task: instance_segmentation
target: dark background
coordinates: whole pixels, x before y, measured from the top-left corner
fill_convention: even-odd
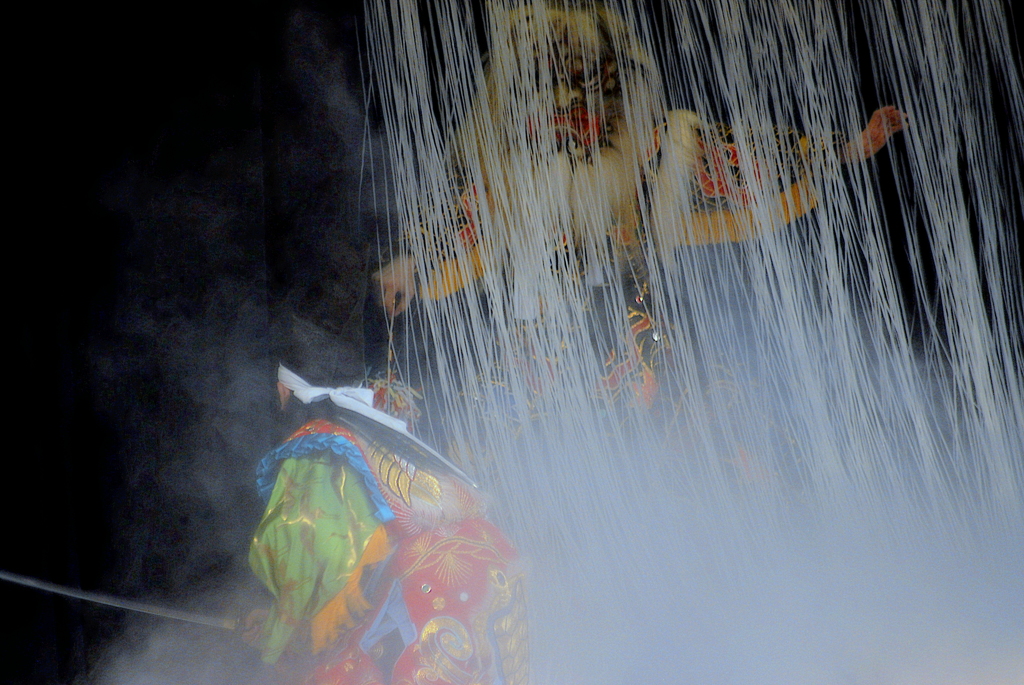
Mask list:
[[[376,262],[376,235],[384,207],[373,210],[373,188],[358,175],[378,163],[363,156],[378,123],[365,121],[359,55],[361,5],[186,2],[83,6],[17,19],[27,44],[7,96],[18,123],[8,130],[14,155],[10,257],[7,270],[9,420],[5,483],[9,493],[0,568],[57,583],[221,617],[246,609],[245,594],[254,594],[245,561],[249,537],[262,509],[253,487],[255,462],[282,437],[274,389],[277,305],[296,294],[329,309],[354,376],[376,360],[380,321],[363,322],[369,274]],[[19,683],[66,683],[93,678],[115,636],[140,643],[158,621],[0,583],[0,605],[6,627],[0,643],[0,678]],[[316,292],[315,273],[323,277],[328,292]]]
[[[336,322],[353,376],[381,362],[383,326],[372,300],[369,276],[377,262],[377,234],[385,231],[386,188],[379,117],[363,76],[361,3],[205,3],[185,2],[50,8],[11,21],[23,44],[8,84],[10,182],[7,267],[9,436],[3,483],[8,492],[0,568],[62,584],[219,616],[243,612],[258,594],[244,565],[250,533],[262,510],[252,484],[256,460],[282,436],[273,387],[279,304],[298,292]],[[138,644],[158,622],[0,583],[0,605],[5,626],[0,651],[4,677],[15,683],[65,683],[90,680],[107,662],[111,643]],[[240,648],[238,659],[250,665],[256,655]],[[375,183],[359,174],[372,166]],[[865,102],[879,102],[866,85]]]

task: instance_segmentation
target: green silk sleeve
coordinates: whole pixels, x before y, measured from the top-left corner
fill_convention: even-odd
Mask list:
[[[297,459],[287,459],[282,462],[270,500],[252,541],[249,556],[250,567],[277,599],[262,630],[263,661],[274,664],[293,640],[300,642],[309,640],[309,620],[333,597],[340,592],[357,566],[371,536],[380,524],[373,514],[373,507],[362,485],[360,476],[328,451]]]

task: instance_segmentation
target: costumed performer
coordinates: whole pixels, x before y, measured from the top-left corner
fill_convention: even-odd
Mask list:
[[[490,51],[485,68],[485,86],[451,143],[448,163],[452,190],[449,210],[429,213],[442,219],[421,222],[403,235],[399,253],[376,274],[384,308],[391,318],[403,312],[415,296],[435,301],[450,297],[491,270],[502,271],[506,290],[519,319],[537,318],[547,295],[536,286],[537,264],[525,264],[521,247],[526,233],[544,234],[549,250],[546,268],[564,269],[567,277],[588,285],[595,294],[614,278],[621,282],[633,349],[616,349],[614,336],[593,334],[606,368],[599,384],[606,391],[629,387],[649,407],[657,394],[657,367],[663,363],[666,341],[654,323],[648,278],[648,254],[668,257],[677,247],[746,240],[798,219],[816,206],[811,169],[829,154],[842,164],[863,161],[877,152],[906,124],[906,116],[894,107],[877,109],[863,133],[849,142],[814,142],[794,131],[774,130],[776,149],[744,152],[729,126],[705,123],[694,111],[666,111],[659,70],[632,29],[621,17],[598,2],[577,2],[557,8],[538,5],[505,10],[492,8]]]
[[[283,409],[291,408],[300,426],[258,465],[258,488],[268,505],[251,543],[250,566],[276,599],[257,639],[264,658],[284,682],[324,685],[455,684],[525,684],[528,669],[523,576],[517,566],[517,553],[499,529],[486,519],[483,499],[473,482],[453,464],[408,433],[403,422],[373,408],[373,391],[351,387],[318,387],[281,365],[278,386]],[[316,367],[305,365],[304,372],[316,378]]]

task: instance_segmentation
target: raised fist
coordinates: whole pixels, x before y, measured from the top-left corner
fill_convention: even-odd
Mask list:
[[[906,128],[909,123],[908,115],[893,106],[885,106],[874,112],[867,126],[855,140],[851,141],[841,153],[841,160],[845,163],[857,162],[866,160],[883,148],[892,135]]]
[[[380,290],[383,306],[389,317],[394,317],[406,310],[412,297],[415,297],[415,276],[416,270],[414,258],[410,255],[400,255],[374,275],[375,280],[380,284]]]

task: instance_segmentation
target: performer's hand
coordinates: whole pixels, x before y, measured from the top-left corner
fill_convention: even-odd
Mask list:
[[[866,160],[883,148],[892,135],[906,128],[909,122],[908,115],[892,106],[885,106],[874,112],[867,126],[857,139],[851,141],[841,153],[841,161],[848,163],[858,162]]]
[[[247,614],[239,623],[237,629],[242,639],[247,643],[251,645],[256,645],[262,633],[263,627],[269,617],[269,611],[265,609],[255,609]]]
[[[416,270],[414,258],[410,255],[400,255],[379,271],[373,277],[379,282],[383,306],[389,317],[394,317],[403,312],[408,306],[411,298],[415,296],[415,276]]]

